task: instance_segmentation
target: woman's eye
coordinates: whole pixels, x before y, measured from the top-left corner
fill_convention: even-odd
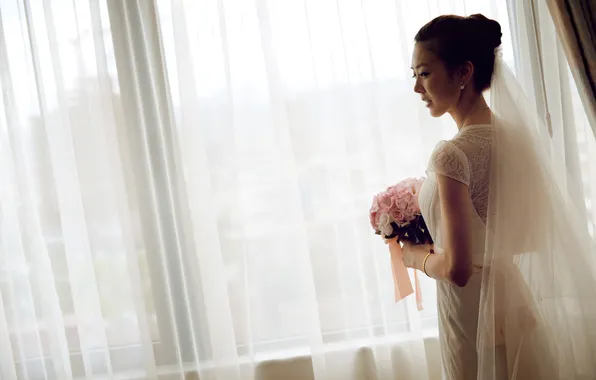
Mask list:
[[[428,77],[429,73],[427,72],[423,72],[417,75],[416,73],[413,73],[412,78],[417,78],[415,77],[420,76],[424,78]]]

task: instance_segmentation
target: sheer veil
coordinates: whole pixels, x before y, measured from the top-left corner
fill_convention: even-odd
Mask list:
[[[523,92],[512,72],[498,56],[490,92],[490,104],[493,111],[491,167],[488,208],[486,247],[482,280],[477,339],[479,379],[596,379],[596,246],[588,232],[587,225],[569,197],[560,173],[564,172],[557,159],[544,125]],[[508,373],[499,373],[504,367]]]

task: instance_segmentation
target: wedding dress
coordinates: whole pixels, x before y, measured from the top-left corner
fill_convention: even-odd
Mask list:
[[[463,127],[452,140],[439,142],[430,158],[426,179],[419,196],[420,208],[439,253],[444,249],[441,215],[441,206],[436,175],[443,175],[467,185],[473,205],[470,211],[474,273],[465,287],[458,287],[447,282],[437,281],[437,290],[440,342],[444,377],[449,380],[531,380],[596,379],[596,249],[585,222],[574,209],[555,169],[557,161],[540,131],[544,126],[531,112],[514,77],[499,58],[491,88],[491,109],[495,115],[490,125],[472,125]]]
[[[421,190],[419,200],[422,213],[439,253],[443,248],[443,240],[441,224],[441,206],[436,178],[437,174],[443,175],[463,183],[469,186],[473,209],[468,210],[471,219],[472,239],[471,245],[473,253],[472,261],[476,270],[465,287],[458,287],[446,282],[437,282],[437,292],[440,338],[443,366],[446,378],[451,380],[486,379],[492,375],[478,376],[477,336],[486,235],[492,131],[490,125],[473,125],[463,128],[451,141],[439,143],[433,153],[427,171],[427,178]],[[529,362],[521,363],[525,372],[523,376],[518,373],[522,368],[517,369],[518,379],[549,379],[552,372],[545,372],[540,359],[530,352],[524,355]],[[494,370],[496,379],[510,379],[504,352],[497,353]],[[517,269],[512,262],[508,269],[512,278]],[[532,319],[526,327],[533,328],[535,323]],[[520,292],[524,283],[519,279]]]
[[[443,240],[441,225],[441,207],[436,178],[436,174],[444,175],[461,182],[469,186],[474,210],[469,210],[472,220],[471,226],[472,230],[473,264],[482,267],[484,254],[487,210],[488,171],[489,167],[491,133],[489,124],[465,127],[452,141],[439,143],[433,152],[427,172],[427,177],[420,191],[419,200],[420,207],[438,252],[442,252]],[[481,274],[476,270],[466,287],[460,288],[445,282],[437,282],[437,296],[439,320],[440,342],[443,365],[447,379],[477,379],[476,332],[478,321],[481,281]]]

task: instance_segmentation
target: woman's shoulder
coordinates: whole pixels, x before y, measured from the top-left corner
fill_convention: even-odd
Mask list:
[[[461,159],[468,158],[479,150],[483,150],[486,148],[490,148],[490,143],[492,139],[492,126],[489,124],[480,124],[467,126],[458,131],[458,132],[453,138],[446,140],[440,140],[436,145],[430,158],[446,157],[444,156]]]
[[[492,125],[474,125],[462,128],[451,140],[447,141],[456,147],[469,157],[486,153],[490,150],[493,133]]]
[[[493,130],[493,126],[490,124],[480,124],[474,125],[467,126],[459,130],[452,140],[453,141],[458,142],[467,141],[471,139],[489,140],[491,138]]]
[[[444,155],[455,156],[461,156],[466,154],[462,151],[460,147],[461,143],[455,139],[457,138],[453,138],[448,140],[442,140],[438,141],[433,150],[431,157],[435,157]]]
[[[454,140],[443,140],[438,142],[431,155],[427,169],[427,173],[432,172],[443,175],[455,179],[468,185],[470,174],[468,156],[455,144]]]

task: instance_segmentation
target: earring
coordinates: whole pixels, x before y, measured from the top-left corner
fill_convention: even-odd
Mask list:
[[[465,86],[463,83],[460,85],[460,89],[463,90],[464,90]]]

